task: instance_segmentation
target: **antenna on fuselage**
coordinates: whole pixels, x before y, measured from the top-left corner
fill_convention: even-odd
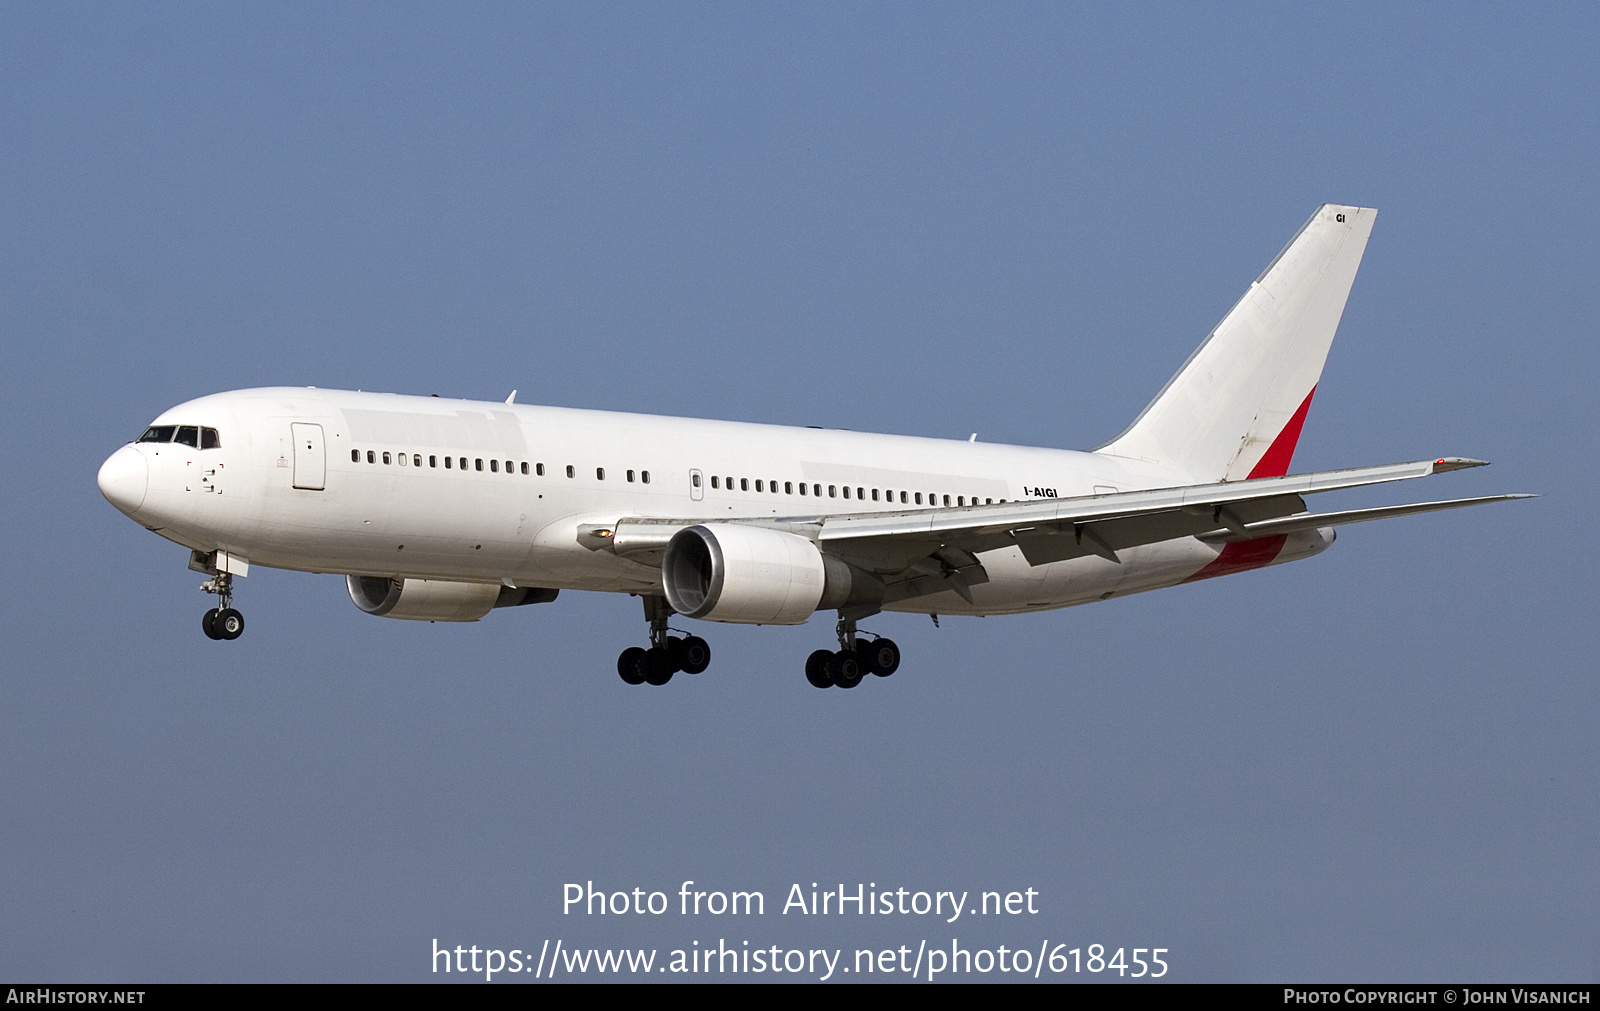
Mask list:
[[[513,404],[518,391],[513,389],[505,401],[506,404]]]

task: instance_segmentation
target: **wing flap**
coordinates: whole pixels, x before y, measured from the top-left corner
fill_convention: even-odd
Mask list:
[[[1115,552],[1126,548],[1184,537],[1213,534],[1220,529],[1249,529],[1252,523],[1305,512],[1304,499],[1298,495],[1282,495],[1264,499],[1248,500],[1228,506],[1205,506],[1068,524],[1045,524],[1016,534],[1014,541],[1031,564],[1035,566],[1092,554],[1116,561]],[[958,534],[952,543],[964,544]]]

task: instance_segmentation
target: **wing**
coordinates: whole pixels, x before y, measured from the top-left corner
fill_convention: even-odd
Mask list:
[[[968,506],[731,521],[788,530],[811,538],[827,553],[882,578],[890,601],[953,590],[970,599],[969,587],[989,581],[979,554],[1015,545],[1034,566],[1092,554],[1120,563],[1119,550],[1190,536],[1224,542],[1525,497],[1521,495],[1502,495],[1308,515],[1303,495],[1411,479],[1487,464],[1483,461],[1451,457],[1398,464],[1089,496]],[[676,531],[703,521],[686,519],[622,519],[612,528],[587,527],[579,533],[580,542],[649,564],[656,564]]]

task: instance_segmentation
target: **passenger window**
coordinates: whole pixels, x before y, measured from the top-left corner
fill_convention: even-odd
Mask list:
[[[172,441],[176,426],[156,426],[148,428],[139,438],[138,442],[166,443]]]
[[[604,468],[596,468],[596,476],[597,480],[603,481],[605,478],[605,473]]]
[[[916,492],[914,495],[914,500],[915,504],[920,505],[922,504],[923,497],[921,492]]]
[[[492,459],[489,461],[490,465],[490,471],[497,473],[499,472],[499,464],[497,460]],[[479,469],[481,469],[481,461],[480,465]]]
[[[372,464],[376,462],[375,452],[370,450],[366,452],[366,459],[368,464]]]
[[[693,487],[697,488],[701,487],[701,475],[698,473],[691,473],[691,482]]]
[[[873,489],[871,493],[871,497],[872,501],[879,501],[880,494],[878,489]]]
[[[467,458],[458,458],[459,464],[459,469],[465,471],[467,468]]]
[[[217,430],[212,428],[201,428],[200,432],[201,436],[201,449],[215,449],[220,448],[220,439]]]
[[[382,462],[385,466],[391,464],[391,454],[388,452],[382,452]]]
[[[506,474],[514,474],[514,461],[507,460],[504,464],[504,470]]]
[[[408,462],[408,458],[406,454],[402,453],[398,455],[398,464],[401,466],[407,466]]]
[[[836,498],[836,486],[830,485],[828,488],[828,498]]]
[[[845,499],[849,499],[851,496],[851,490],[848,486],[844,486],[842,490],[843,496]]]
[[[957,506],[964,506],[964,497],[957,495]]]
[[[197,426],[178,426],[173,442],[194,448],[198,448],[199,443],[198,430]]]
[[[529,467],[528,463],[524,461],[520,465],[520,471],[522,475],[529,475]]]
[[[944,494],[943,499],[943,505],[948,507],[951,503],[950,496]]]
[[[444,465],[446,469],[452,469],[452,464],[453,458],[447,456],[444,459]]]
[[[535,468],[537,476],[544,476],[545,470],[543,463],[537,463]]]
[[[626,481],[632,484],[635,480],[635,473],[632,469],[626,470]]]
[[[807,485],[804,483],[800,483],[798,487],[799,494],[803,496],[807,495]]]
[[[352,448],[351,455],[352,462],[360,463],[360,451]]]
[[[784,494],[793,494],[793,486],[792,482],[784,482]]]
[[[437,468],[437,455],[429,455],[429,468]]]
[[[905,491],[901,491],[899,494],[899,499],[902,504],[906,504],[908,500],[908,493]]]
[[[566,476],[570,479],[575,477],[575,467],[572,465],[566,465]]]
[[[643,471],[641,475],[642,483],[646,484],[650,483],[650,471]]]
[[[761,492],[764,490],[763,479],[756,479],[755,484],[755,489],[757,492]]]
[[[711,480],[711,487],[715,489],[719,488],[719,476],[713,475],[710,480]]]
[[[483,460],[480,458],[474,458],[474,470],[481,472],[483,469]]]
[[[865,490],[859,487],[856,490],[858,500],[864,500],[866,496],[865,495]]]
[[[746,478],[740,478],[740,491],[749,491],[749,480]]]

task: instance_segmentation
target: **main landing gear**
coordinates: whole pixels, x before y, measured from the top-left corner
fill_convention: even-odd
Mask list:
[[[840,649],[836,652],[821,650],[814,651],[808,658],[805,665],[805,675],[809,683],[818,688],[838,687],[845,688],[857,687],[868,673],[884,678],[897,671],[900,661],[900,651],[892,640],[882,637],[870,640],[858,639],[855,620],[841,618],[836,627]]]
[[[242,614],[232,607],[232,573],[220,572],[200,586],[203,591],[219,595],[220,606],[206,611],[202,619],[202,630],[207,637],[214,640],[235,640],[243,633],[244,621]]]
[[[650,648],[631,647],[620,653],[617,666],[620,677],[628,684],[665,685],[677,671],[698,675],[710,665],[711,653],[708,643],[698,636],[677,637],[669,635],[668,621],[673,612],[664,597],[647,595],[642,598],[647,619],[650,624]]]

